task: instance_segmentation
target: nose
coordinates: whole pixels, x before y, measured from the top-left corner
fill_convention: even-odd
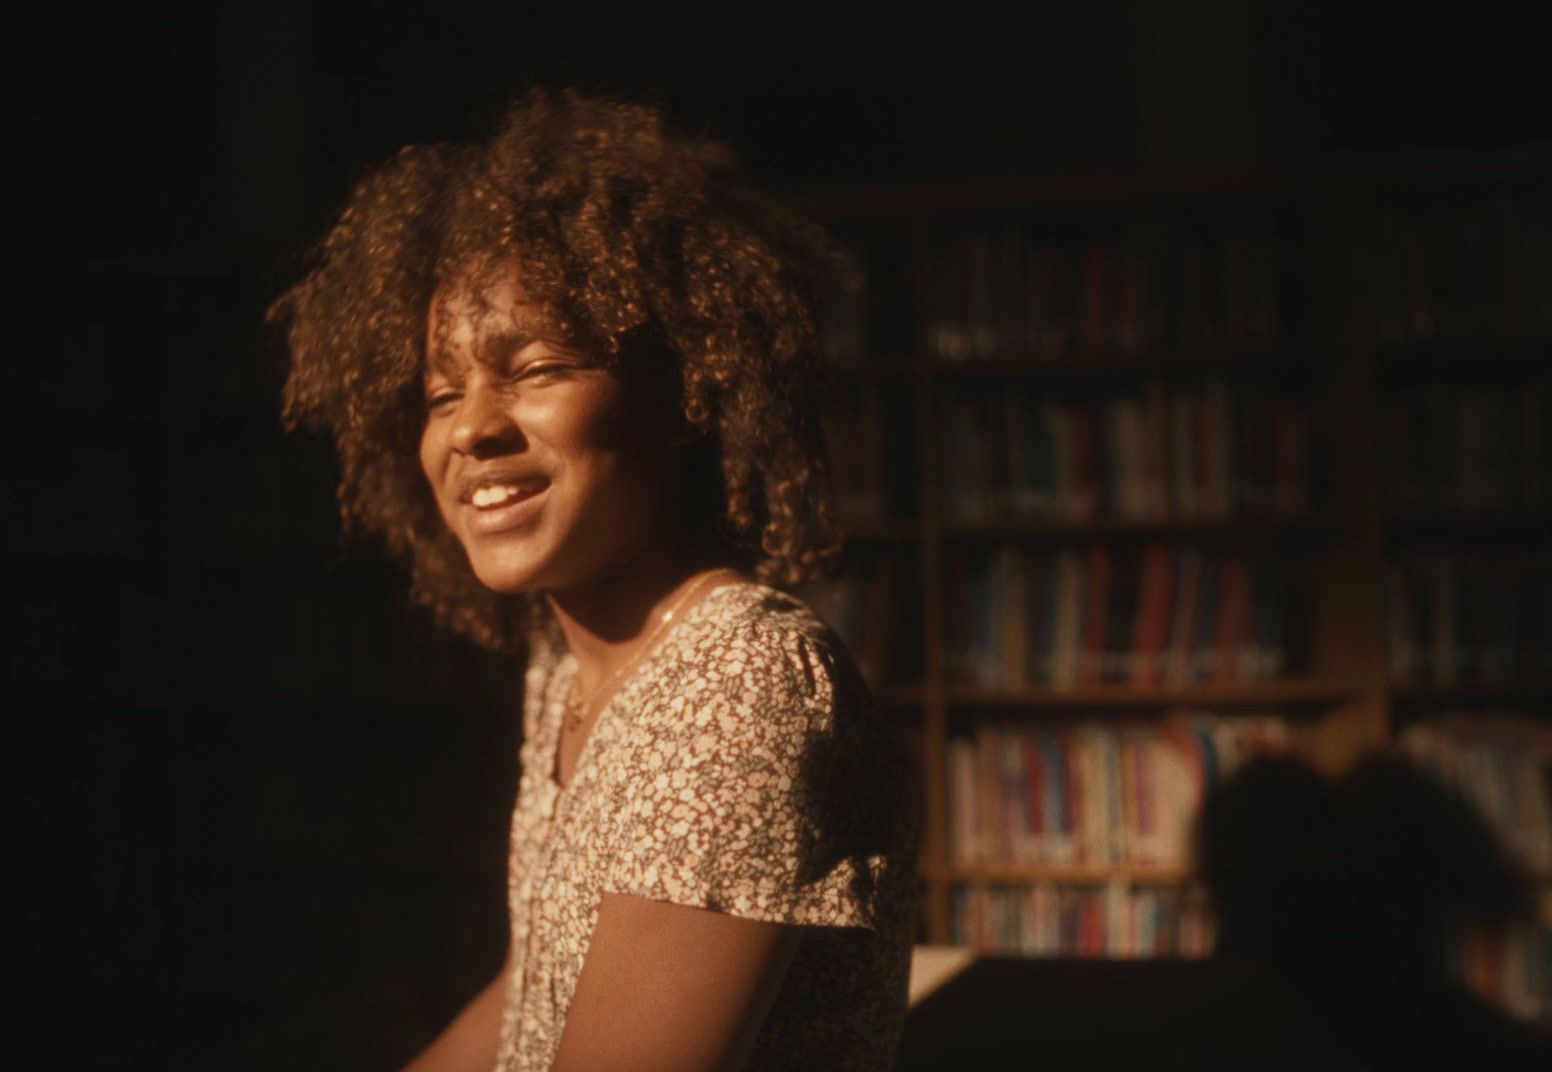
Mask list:
[[[449,442],[455,451],[476,457],[486,457],[510,452],[521,447],[523,437],[518,424],[501,404],[501,400],[489,386],[476,378],[467,385],[454,417]]]

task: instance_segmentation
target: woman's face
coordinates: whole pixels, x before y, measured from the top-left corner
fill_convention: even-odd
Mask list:
[[[555,337],[536,307],[525,300],[519,269],[514,264],[494,282],[478,284],[474,295],[456,290],[433,303],[429,317],[425,382],[427,406],[419,457],[444,519],[465,550],[475,574],[488,588],[507,593],[584,588],[611,575],[667,531],[674,430],[662,407],[653,407],[594,357]]]

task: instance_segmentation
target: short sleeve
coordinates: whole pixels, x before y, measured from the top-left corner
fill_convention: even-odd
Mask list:
[[[837,684],[847,678],[832,645],[821,636],[785,625],[761,627],[748,622],[719,629],[698,644],[673,693],[647,715],[650,731],[637,735],[634,782],[622,796],[604,889],[767,921],[834,926],[875,926],[877,878],[885,862],[882,853],[852,836],[846,816],[874,786],[853,783],[837,793],[836,770],[865,768],[867,757],[855,753],[865,742],[843,729],[867,712],[849,709],[864,698]]]

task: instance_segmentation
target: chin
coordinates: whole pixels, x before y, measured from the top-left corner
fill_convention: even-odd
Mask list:
[[[474,571],[477,579],[488,589],[499,594],[514,595],[540,591],[548,587],[541,573],[535,571],[508,567],[476,567]]]
[[[470,566],[477,580],[486,588],[501,594],[515,595],[542,590],[549,586],[552,572],[547,562],[537,561],[530,555],[506,555],[485,553],[469,556]]]

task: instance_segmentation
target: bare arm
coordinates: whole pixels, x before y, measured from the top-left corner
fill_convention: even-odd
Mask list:
[[[605,892],[552,1069],[562,1072],[585,1069],[600,1072],[635,1069],[683,1072],[728,1068],[743,1056],[765,1016],[797,945],[799,928],[623,894]]]
[[[478,993],[424,1051],[405,1067],[404,1072],[490,1072],[496,1062],[498,1040],[506,988],[512,962],[510,950],[507,960],[498,975]]]

